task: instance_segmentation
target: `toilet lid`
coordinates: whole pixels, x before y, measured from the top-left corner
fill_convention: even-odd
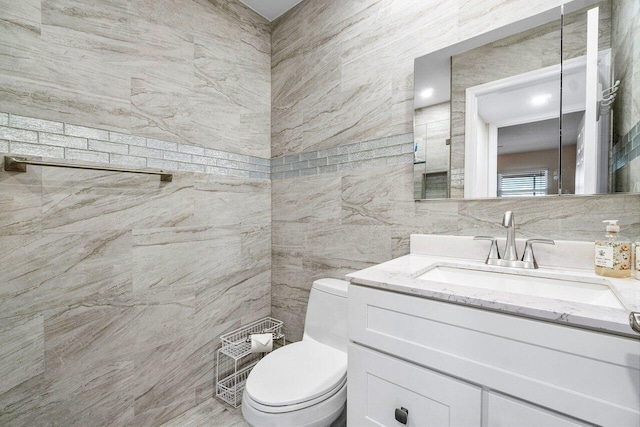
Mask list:
[[[248,377],[245,388],[250,398],[261,404],[269,406],[285,406],[292,405],[317,398],[330,392],[345,381],[347,369],[347,354],[329,346],[307,339],[281,348],[268,355],[255,366]]]

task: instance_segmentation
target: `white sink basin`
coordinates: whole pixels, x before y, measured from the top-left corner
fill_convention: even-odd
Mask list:
[[[458,265],[441,264],[433,267],[426,272],[418,276],[417,279],[433,281],[449,284],[500,291],[581,303],[586,304],[623,309],[625,308],[608,285],[606,279],[574,278],[560,274],[556,275],[548,273],[528,272],[522,273],[507,271],[502,272],[487,270],[477,267]]]

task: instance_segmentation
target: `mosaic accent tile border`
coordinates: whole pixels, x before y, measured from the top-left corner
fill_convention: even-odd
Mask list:
[[[271,176],[273,180],[315,175],[327,173],[346,171],[367,167],[376,167],[393,164],[412,164],[414,160],[413,151],[414,145],[413,133],[399,135],[339,146],[334,148],[308,152],[271,159]]]
[[[250,156],[185,144],[100,129],[0,112],[0,152],[19,155],[36,156],[145,168],[182,171],[262,179],[284,179],[394,164],[413,164],[413,133],[349,144],[329,149],[308,152],[272,159]]]
[[[7,113],[0,113],[0,152],[20,155],[35,156],[111,164],[121,166],[143,167],[177,171],[184,171],[262,179],[270,179],[271,160],[191,145],[143,137],[100,129],[34,118]]]
[[[613,146],[613,170],[618,170],[639,156],[640,156],[640,122],[631,128],[631,129],[618,143]]]

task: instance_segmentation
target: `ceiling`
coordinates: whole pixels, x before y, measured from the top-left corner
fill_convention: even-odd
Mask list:
[[[536,77],[535,72],[525,73],[533,76],[525,82],[512,85],[478,97],[478,112],[486,123],[491,123],[499,127],[542,120],[553,117],[558,117],[560,113],[560,74],[540,78]],[[563,91],[562,100],[564,113],[585,110],[586,94],[586,63],[579,66],[565,68],[563,79]],[[533,103],[534,98],[542,96],[547,98],[539,104]]]
[[[302,1],[303,0],[239,0],[250,8],[270,21],[272,21],[277,18]]]

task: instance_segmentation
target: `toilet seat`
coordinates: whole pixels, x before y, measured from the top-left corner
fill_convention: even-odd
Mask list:
[[[249,398],[247,403],[259,411],[269,413],[278,413],[294,411],[312,406],[329,398],[339,392],[346,384],[347,354],[329,346],[317,342],[312,339],[306,339],[282,348],[261,360],[252,371],[246,383],[245,392]]]
[[[252,399],[248,394],[245,394],[243,398],[251,407],[261,412],[269,414],[279,414],[303,410],[317,405],[331,398],[346,389],[346,377],[342,382],[328,393],[310,400],[291,405],[283,406],[269,406],[261,404]]]

